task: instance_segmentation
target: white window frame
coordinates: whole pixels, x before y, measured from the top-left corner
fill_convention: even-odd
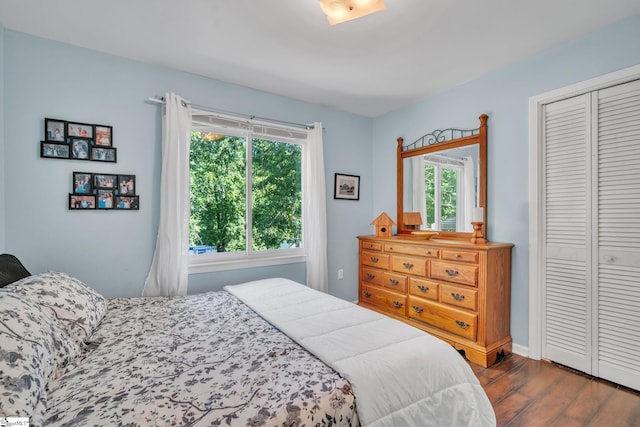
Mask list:
[[[461,187],[462,167],[460,166],[448,163],[425,159],[424,165],[434,167],[434,213],[435,217],[433,223],[435,229],[440,230],[442,223],[441,213],[442,195],[441,187],[442,175],[442,169],[449,169],[455,171],[456,177],[457,195],[461,194]],[[460,211],[460,201],[459,197],[456,197],[456,213]],[[456,224],[456,229],[458,228],[458,224]]]
[[[308,132],[304,129],[260,122],[218,114],[210,114],[214,121],[220,119],[226,122],[237,121],[237,125],[226,126],[198,123],[195,119],[191,129],[201,131],[205,130],[215,133],[236,136],[245,138],[247,142],[246,159],[246,210],[245,214],[246,222],[246,246],[244,251],[219,253],[189,254],[189,273],[201,273],[237,269],[261,267],[306,262],[307,257],[303,239],[301,247],[253,251],[251,231],[252,188],[251,175],[252,168],[251,147],[252,139],[265,139],[276,142],[299,144],[304,152],[307,148],[307,140],[299,138],[300,134]],[[306,215],[303,202],[302,212],[302,224],[304,229]],[[282,131],[299,136],[289,138],[282,136]],[[269,131],[276,131],[280,136],[269,135]],[[305,169],[302,169],[302,181],[304,182]],[[303,201],[305,197],[303,184],[302,197]]]

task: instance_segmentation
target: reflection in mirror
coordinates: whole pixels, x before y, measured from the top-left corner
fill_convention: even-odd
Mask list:
[[[404,223],[407,229],[427,229],[454,232],[473,232],[471,223],[473,208],[478,206],[479,184],[479,145],[475,145],[453,148],[430,154],[420,155],[404,159],[403,176]]]

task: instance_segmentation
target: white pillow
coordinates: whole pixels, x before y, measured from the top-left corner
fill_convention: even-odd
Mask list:
[[[41,425],[46,407],[46,390],[47,380],[54,370],[66,366],[79,352],[79,347],[57,323],[45,313],[41,307],[19,295],[4,289],[0,291],[0,373],[0,417],[32,417],[30,425]]]
[[[89,338],[105,314],[107,307],[105,298],[90,287],[79,280],[61,272],[50,271],[50,272],[29,276],[9,285],[3,288],[19,294],[39,305],[54,319],[60,323],[63,328],[76,343],[81,344]]]

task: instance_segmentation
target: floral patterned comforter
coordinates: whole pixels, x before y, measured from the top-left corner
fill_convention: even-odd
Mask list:
[[[126,298],[109,300],[108,310],[102,322],[91,337],[83,355],[48,383],[47,406],[44,425],[209,426],[359,426],[354,396],[349,383],[337,373],[314,357],[226,291],[173,298]]]

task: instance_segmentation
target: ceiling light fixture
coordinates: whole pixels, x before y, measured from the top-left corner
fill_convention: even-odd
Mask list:
[[[210,142],[219,140],[225,137],[224,136],[224,135],[211,132],[201,132],[201,138],[205,140]]]
[[[383,0],[319,0],[322,10],[327,16],[330,25],[334,25],[364,16],[376,12],[386,9],[386,7]]]

